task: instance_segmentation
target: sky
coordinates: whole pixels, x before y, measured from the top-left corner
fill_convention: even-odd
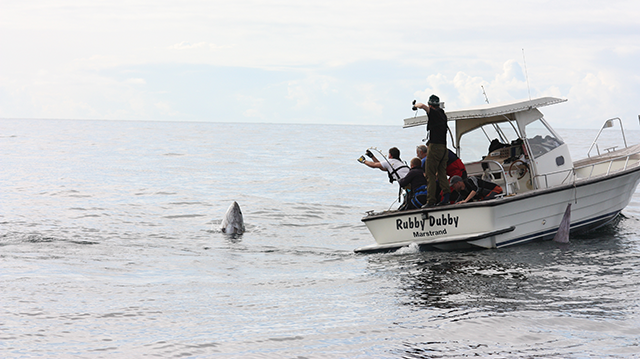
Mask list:
[[[621,117],[627,128],[638,129],[640,109],[640,2],[634,1],[540,1],[466,0],[438,1],[266,0],[262,1],[148,0],[71,1],[59,0],[0,0],[0,118],[36,118],[292,123],[379,125],[402,125],[402,119],[414,116],[410,103],[415,99],[425,103],[431,94],[438,94],[448,111],[485,104],[485,97],[492,103],[546,96],[566,98],[568,102],[540,109],[557,128],[599,128],[607,118]]]

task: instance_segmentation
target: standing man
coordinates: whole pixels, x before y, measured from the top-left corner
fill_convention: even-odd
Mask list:
[[[426,111],[428,117],[427,130],[429,133],[429,139],[427,143],[428,149],[425,172],[428,184],[428,202],[425,206],[429,207],[441,204],[445,204],[449,203],[450,191],[449,184],[446,173],[448,158],[448,150],[446,144],[446,136],[448,127],[446,114],[440,107],[440,102],[438,96],[432,94],[428,101],[428,106],[424,104],[418,103],[414,105],[414,110],[420,108]],[[438,182],[442,189],[443,197],[442,201],[438,203],[436,189],[436,173]]]

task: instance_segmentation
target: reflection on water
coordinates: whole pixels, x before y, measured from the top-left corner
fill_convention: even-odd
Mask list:
[[[382,174],[363,167],[354,160],[369,146],[401,148],[408,159],[425,130],[396,127],[177,123],[85,121],[0,120],[9,136],[0,138],[0,180],[3,190],[0,201],[0,290],[3,294],[0,342],[3,357],[214,357],[405,358],[516,357],[629,357],[640,354],[639,275],[640,191],[632,199],[619,222],[583,235],[572,235],[568,245],[545,242],[495,250],[421,253],[410,247],[389,254],[355,255],[352,250],[374,242],[360,218],[367,210],[388,208],[397,198],[397,190]],[[242,205],[247,231],[237,238],[220,233],[220,221],[232,200]],[[565,137],[566,142],[576,139],[588,148],[592,136],[576,130]]]
[[[397,283],[397,300],[400,305],[408,307],[412,314],[410,318],[399,322],[403,328],[411,330],[416,341],[408,340],[396,350],[403,358],[450,357],[470,353],[521,356],[578,357],[589,352],[599,353],[600,349],[582,340],[586,338],[598,338],[603,344],[614,348],[632,346],[631,353],[638,350],[639,321],[635,313],[638,306],[637,292],[640,288],[640,271],[636,270],[640,259],[636,242],[625,233],[629,226],[637,226],[637,220],[621,217],[612,223],[594,231],[571,237],[570,243],[565,245],[549,241],[496,250],[453,252],[427,252],[398,255],[391,254],[371,256],[369,260],[369,271],[377,276],[384,276]],[[603,331],[614,337],[602,340]]]
[[[377,258],[390,273],[399,277],[402,291],[406,296],[403,304],[416,308],[429,308],[433,307],[445,309],[472,306],[486,311],[547,310],[545,303],[554,308],[578,314],[588,312],[590,316],[599,313],[604,316],[614,315],[621,310],[619,298],[611,299],[606,297],[607,288],[618,289],[627,285],[636,285],[631,279],[636,275],[628,263],[630,259],[640,259],[640,255],[629,252],[628,245],[621,241],[621,219],[600,229],[571,238],[571,246],[548,241],[498,250],[436,253],[426,252],[401,257],[387,256]],[[597,298],[580,296],[590,293],[596,284],[604,294]]]

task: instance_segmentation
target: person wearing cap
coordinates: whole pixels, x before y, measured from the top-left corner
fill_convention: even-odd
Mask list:
[[[452,193],[451,199],[456,203],[464,203],[475,200],[481,200],[492,199],[503,191],[501,187],[494,183],[482,180],[472,176],[463,180],[462,177],[456,175],[451,177],[450,181],[450,185]]]
[[[428,203],[424,206],[428,207],[438,205],[448,204],[450,195],[449,182],[447,178],[446,171],[448,159],[448,150],[446,145],[447,123],[447,118],[444,110],[440,108],[440,101],[439,97],[435,95],[431,95],[426,106],[424,103],[415,103],[413,109],[415,110],[419,108],[426,111],[428,117],[427,130],[429,133],[429,139],[427,143],[428,151],[426,158],[425,174],[428,182]],[[438,202],[436,188],[436,178],[442,189],[443,196],[442,201]]]

